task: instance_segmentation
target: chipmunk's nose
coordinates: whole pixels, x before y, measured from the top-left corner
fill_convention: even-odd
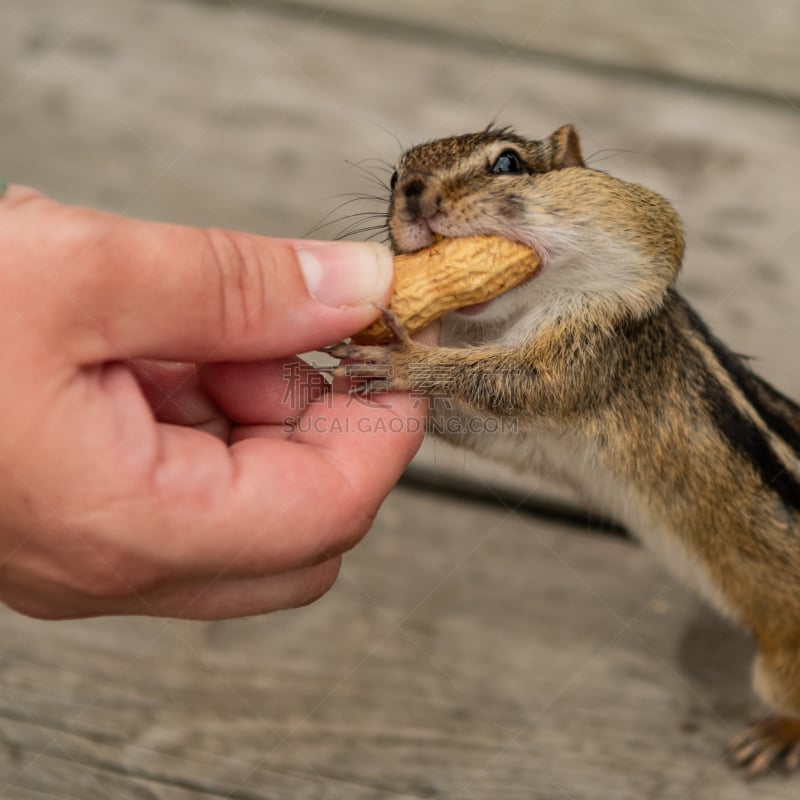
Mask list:
[[[406,218],[410,221],[424,219],[432,216],[438,212],[441,204],[441,196],[438,191],[425,176],[415,173],[411,173],[404,179],[399,187],[399,191],[404,200]]]

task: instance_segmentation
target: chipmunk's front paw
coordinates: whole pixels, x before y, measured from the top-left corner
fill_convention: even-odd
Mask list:
[[[800,719],[792,719],[784,717],[771,717],[754,724],[730,742],[730,757],[734,764],[744,768],[749,777],[755,777],[764,774],[774,767],[790,771],[796,770],[800,763]]]
[[[343,377],[354,381],[350,391],[359,395],[368,395],[376,392],[407,391],[416,389],[414,364],[419,365],[430,348],[413,342],[405,328],[389,310],[382,309],[383,322],[391,329],[395,339],[386,345],[363,345],[351,343],[340,343],[324,349],[326,353],[347,363],[342,363],[330,370],[335,377]]]

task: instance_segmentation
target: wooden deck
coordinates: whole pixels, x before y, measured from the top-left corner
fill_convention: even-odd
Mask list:
[[[622,539],[580,533],[525,515],[398,489],[386,504],[373,534],[349,556],[342,579],[328,597],[312,608],[250,620],[203,624],[134,619],[38,624],[7,613],[1,617],[0,766],[8,798],[234,798],[240,800],[327,798],[354,800],[430,798],[735,798],[751,797],[751,789],[721,761],[727,737],[756,711],[748,695],[749,642],[693,600],[638,547]],[[797,785],[771,777],[764,781],[772,798],[796,798]]]
[[[509,475],[431,442],[417,461],[418,476],[437,468],[444,484],[472,485],[502,500],[490,505],[406,485],[394,491],[365,542],[346,558],[342,579],[327,597],[308,609],[247,620],[201,624],[131,618],[47,624],[0,612],[0,797],[16,800],[51,798],[302,800],[597,798],[684,800],[799,797],[800,779],[773,775],[751,786],[722,760],[728,735],[759,712],[749,690],[750,642],[698,602],[631,541],[524,512],[541,499],[580,506],[578,500],[545,480]],[[240,228],[278,235],[304,235],[338,204],[337,194],[372,189],[360,168],[396,158],[400,144],[482,127],[492,118],[542,136],[565,121],[576,123],[592,164],[659,189],[674,201],[686,223],[690,248],[680,286],[722,337],[756,359],[761,373],[800,398],[800,268],[800,198],[800,10],[790,2],[522,2],[413,2],[224,0],[0,0],[0,174],[68,200],[147,217]]]

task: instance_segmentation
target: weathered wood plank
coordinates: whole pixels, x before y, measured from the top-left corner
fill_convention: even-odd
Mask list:
[[[624,541],[576,534],[539,520],[398,490],[381,512],[374,533],[347,558],[341,582],[323,602],[298,612],[208,625],[136,619],[47,624],[0,613],[3,652],[0,656],[0,770],[6,795],[63,790],[66,797],[105,797],[97,783],[112,797],[229,797],[245,800],[286,798],[515,798],[546,797],[617,798],[749,797],[751,789],[719,761],[728,734],[755,711],[747,689],[750,643],[704,609],[634,545]],[[771,798],[794,797],[795,787],[767,778]]]
[[[800,6],[790,0],[698,0],[682,3],[666,3],[655,0],[532,0],[444,0],[436,3],[414,0],[400,4],[371,2],[367,0],[341,0],[333,9],[318,0],[248,0],[255,5],[311,18],[322,13],[329,21],[374,32],[389,27],[395,36],[425,41],[433,47],[457,39],[470,50],[503,52],[517,59],[552,62],[589,71],[629,71],[654,78],[702,84],[708,91],[722,90],[749,91],[788,104],[800,101]]]
[[[228,623],[197,625],[131,619],[47,625],[0,613],[0,794],[13,798],[67,797],[162,798],[462,798],[746,798],[753,791],[719,761],[727,734],[755,713],[748,687],[749,643],[707,612],[629,543],[578,535],[524,516],[398,491],[384,508],[372,536],[347,559],[342,581],[324,602],[299,612]],[[96,0],[6,0],[0,7],[0,139],[4,177],[32,183],[61,198],[151,217],[297,236],[310,228],[336,203],[329,196],[369,186],[344,160],[394,159],[398,144],[480,127],[495,115],[536,136],[571,118],[579,126],[594,164],[667,193],[686,218],[690,246],[682,286],[719,332],[739,350],[757,355],[764,372],[786,391],[800,397],[800,372],[791,368],[800,342],[797,206],[799,121],[792,110],[555,66],[446,43],[438,46],[334,26],[238,4],[213,6],[169,0],[109,4]],[[767,778],[763,794],[779,800],[797,795],[796,783]]]

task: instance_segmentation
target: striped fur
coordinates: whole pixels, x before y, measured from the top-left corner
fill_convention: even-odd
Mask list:
[[[620,520],[720,609],[752,630],[760,647],[755,690],[788,713],[800,716],[800,407],[753,373],[742,358],[730,353],[673,287],[684,254],[681,224],[668,202],[653,192],[584,167],[573,129],[566,126],[544,141],[527,141],[507,130],[492,130],[413,147],[399,162],[388,223],[397,249],[425,246],[435,234],[453,236],[480,233],[506,235],[537,249],[544,265],[535,278],[489,304],[480,314],[453,314],[444,319],[443,347],[426,347],[405,338],[392,347],[348,347],[340,355],[391,364],[390,389],[427,391],[451,401],[433,410],[451,441],[520,468],[559,474]],[[517,421],[519,433],[480,432],[470,420],[510,417]],[[514,175],[494,175],[495,158],[511,149],[525,168]]]
[[[741,458],[749,462],[759,474],[765,490],[777,493],[786,506],[800,512],[800,428],[800,407],[753,373],[711,333],[696,313],[684,303],[692,333],[690,340],[695,348],[702,353],[708,370],[704,395],[710,417]]]

